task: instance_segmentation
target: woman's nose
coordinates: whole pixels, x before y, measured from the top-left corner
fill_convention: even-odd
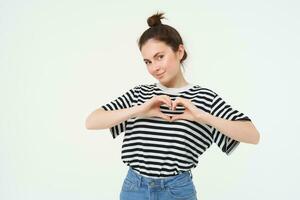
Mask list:
[[[155,72],[160,71],[160,67],[159,66],[155,66],[154,69]]]
[[[154,72],[155,71],[159,71],[160,67],[161,68],[159,64],[155,63],[153,63]]]

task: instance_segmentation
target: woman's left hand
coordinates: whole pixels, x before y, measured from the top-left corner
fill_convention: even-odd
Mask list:
[[[202,119],[209,114],[207,113],[202,110],[198,108],[188,99],[180,97],[177,97],[175,101],[172,101],[172,110],[176,110],[175,109],[177,105],[182,105],[185,109],[183,113],[181,114],[175,114],[170,116],[172,116],[170,122],[180,119],[185,119],[187,120],[199,122],[200,121],[205,122],[200,119]]]

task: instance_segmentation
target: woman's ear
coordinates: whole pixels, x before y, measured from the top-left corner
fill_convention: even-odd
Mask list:
[[[180,44],[178,48],[177,55],[179,59],[180,61],[184,55],[184,49],[185,51],[183,44]]]

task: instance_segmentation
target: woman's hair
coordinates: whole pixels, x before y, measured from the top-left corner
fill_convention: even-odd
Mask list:
[[[177,30],[172,27],[168,25],[164,24],[161,23],[161,19],[164,19],[164,13],[162,13],[156,12],[158,13],[153,15],[149,17],[148,16],[147,23],[151,27],[144,31],[144,32],[139,39],[138,42],[139,49],[141,50],[142,46],[150,39],[153,39],[164,42],[164,43],[172,48],[173,52],[174,52],[178,51],[179,45],[183,43],[182,39],[180,35],[177,31]],[[184,54],[180,62],[182,65],[182,62],[186,59],[187,55],[186,51],[184,49]]]

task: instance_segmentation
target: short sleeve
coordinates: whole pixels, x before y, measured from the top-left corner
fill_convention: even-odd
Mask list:
[[[215,92],[215,96],[212,102],[210,114],[216,117],[218,117],[229,120],[236,121],[251,121],[251,120],[248,116],[241,112],[235,109],[229,104],[221,97],[217,94]],[[211,129],[213,140],[222,151],[228,155],[230,155],[236,148],[239,144],[240,142],[229,137],[217,130],[216,128],[212,127]]]
[[[136,101],[137,97],[137,92],[138,86],[135,87],[130,89],[126,92],[120,96],[108,103],[100,106],[105,110],[108,111],[123,109],[133,107],[133,106]],[[111,134],[114,139],[119,135],[126,130],[127,120],[126,120],[122,122],[109,128]]]

